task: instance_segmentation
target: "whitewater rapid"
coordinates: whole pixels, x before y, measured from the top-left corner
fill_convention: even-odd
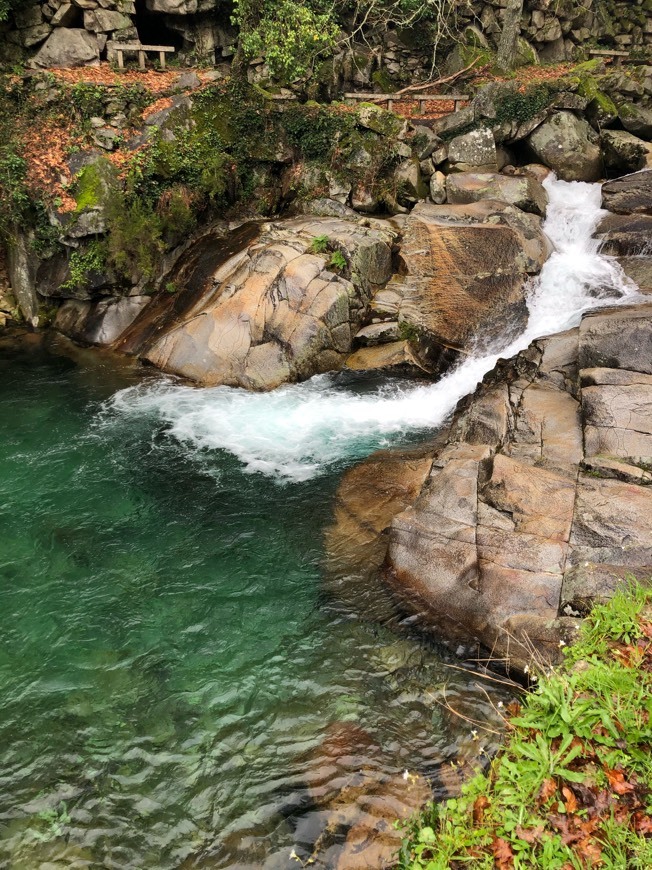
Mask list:
[[[602,216],[600,185],[549,179],[544,183],[550,199],[544,230],[556,248],[537,278],[531,282],[528,297],[528,321],[525,329],[516,339],[497,341],[490,350],[467,358],[436,383],[418,386],[398,384],[384,386],[371,393],[358,394],[337,383],[337,376],[321,375],[301,384],[287,385],[268,393],[254,393],[230,387],[195,388],[165,377],[119,391],[103,406],[99,425],[124,424],[135,418],[151,420],[153,428],[164,426],[168,435],[203,461],[213,451],[228,451],[240,460],[247,472],[260,472],[282,481],[302,481],[318,475],[337,462],[362,456],[376,448],[391,444],[398,435],[439,427],[446,421],[460,399],[471,392],[500,358],[509,358],[528,346],[534,339],[561,332],[577,325],[586,310],[636,300],[639,292],[614,259],[601,254],[594,233]]]

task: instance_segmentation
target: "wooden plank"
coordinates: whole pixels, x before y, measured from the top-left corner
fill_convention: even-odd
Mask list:
[[[345,99],[360,100],[369,100],[384,101],[391,100],[396,102],[413,100],[442,101],[450,101],[465,102],[470,99],[468,95],[455,94],[443,95],[439,94],[435,95],[427,94],[389,94],[361,93],[358,92],[354,93],[344,93]]]
[[[175,53],[176,51],[175,47],[170,46],[148,45],[137,43],[113,43],[112,47],[116,49],[135,51],[139,51],[143,50],[149,52],[158,52]]]
[[[146,68],[146,52],[142,49],[138,51],[139,61],[139,66],[141,70],[145,70]]]
[[[124,69],[124,54],[122,49],[116,49],[117,52],[118,68],[122,70]]]
[[[160,68],[163,70],[167,69],[166,68],[166,55],[164,51],[160,51],[159,56]]]
[[[629,57],[630,52],[626,51],[614,50],[590,50],[589,54],[593,56],[623,57]]]

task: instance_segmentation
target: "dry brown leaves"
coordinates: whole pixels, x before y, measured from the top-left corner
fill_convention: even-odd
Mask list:
[[[86,83],[109,86],[121,84],[126,85],[140,84],[155,93],[166,91],[174,87],[180,75],[186,72],[194,72],[204,84],[208,79],[206,71],[194,69],[178,69],[161,71],[149,67],[146,71],[133,70],[117,71],[106,62],[96,67],[83,67],[71,69],[51,69],[50,72],[59,79],[70,84]]]

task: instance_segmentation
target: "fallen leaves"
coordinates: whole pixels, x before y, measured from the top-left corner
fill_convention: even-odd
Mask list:
[[[511,870],[514,866],[514,853],[509,843],[504,839],[500,837],[494,837],[492,844],[492,852],[494,857],[495,865],[500,870]]]

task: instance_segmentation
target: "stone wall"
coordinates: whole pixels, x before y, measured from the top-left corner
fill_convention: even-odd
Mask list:
[[[0,31],[0,63],[11,64],[28,60],[38,66],[95,64],[101,59],[112,59],[111,41],[140,38],[143,42],[173,44],[184,59],[228,64],[234,52],[236,35],[230,24],[228,10],[216,0],[25,0]],[[366,33],[365,43],[337,56],[334,70],[331,62],[322,71],[323,82],[388,91],[406,82],[429,76],[434,61],[439,70],[456,71],[482,53],[491,54],[497,47],[507,0],[452,0],[451,29],[457,38],[446,37],[434,51],[424,26],[418,32],[390,29]],[[640,50],[652,45],[652,0],[526,0],[522,20],[522,34],[519,51],[522,62],[542,61],[553,62],[581,58],[590,44]],[[252,79],[263,82],[269,75],[263,59],[259,59],[252,67]]]

